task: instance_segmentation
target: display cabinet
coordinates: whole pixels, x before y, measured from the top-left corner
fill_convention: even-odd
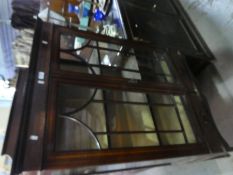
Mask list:
[[[3,153],[8,154],[13,158],[13,172],[18,173],[23,171],[76,168],[91,166],[111,165],[111,164],[164,159],[194,155],[205,155],[212,158],[220,155],[227,155],[224,148],[224,142],[212,122],[208,107],[205,103],[196,85],[186,64],[185,56],[176,50],[158,48],[153,45],[142,42],[117,39],[71,28],[64,27],[38,21],[34,41],[29,71],[24,70],[20,77],[10,119]]]
[[[62,170],[69,169],[70,174],[84,173],[85,174],[96,173],[172,164],[174,162],[184,162],[213,159],[222,156],[227,156],[227,145],[218,132],[213,121],[207,104],[198,87],[187,63],[190,58],[205,60],[209,57],[204,44],[190,28],[186,19],[181,13],[179,4],[169,1],[159,1],[153,2],[148,0],[136,3],[132,0],[127,1],[118,1],[112,1],[112,7],[104,21],[96,23],[90,17],[80,18],[78,24],[71,21],[66,21],[61,25],[52,24],[49,14],[47,22],[42,22],[39,18],[36,25],[29,70],[21,70],[8,126],[3,153],[10,155],[13,160],[12,174],[28,171],[43,171],[47,173],[57,170],[62,174],[66,174]],[[104,31],[106,26],[114,26],[116,30],[114,36]],[[56,7],[51,0],[50,9]],[[147,7],[151,7],[148,13],[144,12]],[[84,6],[87,1],[79,2]]]

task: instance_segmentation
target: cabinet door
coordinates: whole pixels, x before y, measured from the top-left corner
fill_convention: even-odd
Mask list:
[[[182,61],[178,64],[173,62],[170,57],[169,51],[165,51],[143,43],[114,39],[108,37],[96,35],[91,33],[56,27],[54,34],[54,44],[51,65],[48,102],[47,123],[47,149],[45,154],[46,160],[45,167],[61,167],[65,166],[72,167],[135,161],[163,158],[168,157],[203,153],[207,151],[205,144],[200,134],[198,126],[187,102],[188,93],[194,93],[194,86],[188,86],[191,82],[187,83],[188,78],[180,77],[177,68],[182,68]],[[178,58],[176,62],[180,62]]]
[[[77,83],[68,82],[64,83],[58,81],[53,84],[56,85],[56,97],[55,116],[53,116],[56,122],[54,147],[56,151],[71,151],[94,150],[100,150],[120,148],[128,148],[145,147],[165,145],[172,145],[189,144],[198,143],[189,120],[188,115],[183,103],[183,97],[178,95],[167,95],[155,93],[137,92],[117,90],[84,86]]]
[[[185,96],[143,91],[143,92],[128,90],[127,87],[114,89],[92,85],[85,83],[67,79],[54,78],[52,82],[53,86],[49,94],[50,103],[48,113],[48,127],[47,167],[58,166],[61,164],[67,164],[74,166],[91,165],[153,159],[178,155],[176,156],[194,154],[204,152],[203,142],[197,134],[196,130],[191,121],[192,114],[188,110],[185,103]]]

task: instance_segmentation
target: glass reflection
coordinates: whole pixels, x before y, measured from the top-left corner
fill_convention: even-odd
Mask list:
[[[102,100],[102,97],[101,92],[96,89],[79,86],[68,84],[70,85],[61,84],[63,85],[59,85],[58,98],[57,96],[58,106],[58,111],[63,114],[66,113],[70,113],[73,111],[77,111],[80,109],[81,109],[87,105],[93,98]]]
[[[196,140],[192,127],[186,112],[184,108],[184,106],[182,102],[181,103],[181,98],[179,96],[175,96],[175,99],[179,113],[184,127],[185,133],[187,137],[188,142],[191,143],[196,143]]]
[[[93,130],[91,131],[98,132],[106,132],[106,123],[105,118],[104,105],[101,103],[96,103],[92,102],[88,106],[87,105],[85,109],[81,110],[73,115],[73,117],[81,121],[87,125]]]
[[[64,51],[60,52],[61,63],[60,67],[62,70],[86,73],[91,74],[89,73],[100,75],[98,74],[102,74],[108,76],[115,76],[130,79],[149,81],[153,80],[153,81],[173,83],[175,82],[174,78],[171,71],[170,64],[169,66],[167,56],[163,53],[158,53],[151,49],[145,49],[143,50],[130,48],[125,46],[110,43],[102,42],[91,41],[83,38],[73,36],[69,36],[61,35],[61,48],[71,49],[70,51],[73,55]],[[69,65],[64,61],[73,61],[73,64]],[[66,44],[70,42],[74,44]]]
[[[67,118],[63,118],[63,116],[59,116],[59,119],[57,120],[56,135],[56,142],[55,149],[58,151],[66,151],[79,150],[98,149],[102,149],[101,145],[103,145],[103,144],[102,140],[97,138],[92,134],[90,134],[85,126],[78,122],[75,122]]]
[[[177,96],[167,95],[152,93],[147,94],[138,92],[121,91],[106,89],[97,89],[69,84],[60,84],[58,87],[57,106],[58,105],[57,111],[58,113],[56,129],[56,150],[60,151],[69,150],[105,149],[131,147],[142,147],[164,145],[175,145],[192,143],[196,143],[196,139],[181,97]],[[159,141],[157,135],[161,136]]]
[[[115,101],[132,102],[138,102],[147,103],[147,98],[145,94],[143,93],[130,92],[120,91],[105,90],[106,95],[106,99],[108,100]]]
[[[108,111],[110,126],[110,130],[113,131],[154,131],[155,129],[150,111],[148,106],[144,105],[138,105],[120,104],[109,104],[108,107]]]
[[[155,106],[154,108],[153,106],[154,113],[155,111],[156,119],[159,130],[163,131],[176,130],[181,130],[181,125],[180,125],[176,111],[174,107],[164,106]]]
[[[164,145],[172,145],[185,144],[185,142],[184,135],[181,133],[161,133],[160,136],[161,140]]]
[[[160,104],[173,104],[172,96],[170,95],[165,95],[153,93],[149,93],[148,96],[150,100],[151,103]]]

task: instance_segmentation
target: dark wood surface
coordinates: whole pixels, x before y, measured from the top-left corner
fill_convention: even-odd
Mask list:
[[[171,158],[184,156],[197,155],[204,154],[208,152],[205,145],[188,145],[190,146],[184,145],[186,146],[169,146],[146,148],[123,149],[107,151],[94,151],[78,152],[80,153],[74,152],[58,153],[49,155],[46,163],[45,168],[53,169],[62,168],[72,168],[90,165],[98,165],[129,162],[162,159],[167,158]]]
[[[52,32],[53,26],[47,23],[43,23],[41,34],[41,36],[37,43],[39,47],[39,51],[37,57],[36,73],[34,74],[33,91],[33,95],[31,101],[31,105],[29,117],[29,122],[28,124],[25,148],[26,153],[24,157],[23,170],[38,169],[42,169],[43,155],[44,134],[46,117],[46,113],[47,107],[46,103],[47,99],[47,93],[49,77],[50,57],[52,44]],[[38,77],[39,72],[44,72],[44,79],[40,80]],[[33,135],[38,136],[38,140],[32,140],[29,138]],[[43,84],[37,82],[42,80]],[[47,42],[49,44],[43,44],[43,42]]]

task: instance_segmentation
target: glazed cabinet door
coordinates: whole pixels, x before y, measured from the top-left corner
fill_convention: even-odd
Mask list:
[[[195,94],[194,85],[186,76],[182,76],[182,71],[185,67],[182,62],[182,57],[176,54],[176,62],[170,58],[175,54],[143,43],[115,39],[86,32],[56,27],[53,37],[54,41],[53,52],[51,56],[51,66],[49,87],[46,135],[45,168],[72,167],[107,164],[163,158],[185,155],[204,153],[208,151],[205,143],[200,133],[200,129],[191,108],[188,104],[190,94]]]

